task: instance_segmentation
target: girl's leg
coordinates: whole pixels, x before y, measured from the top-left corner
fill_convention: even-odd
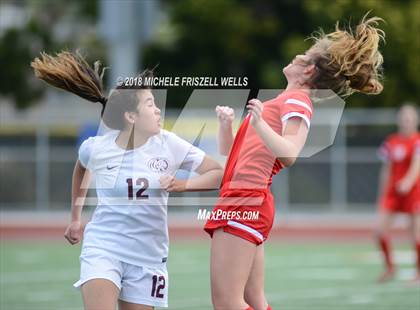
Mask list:
[[[237,236],[225,232],[221,229],[217,229],[213,235],[211,249],[211,261],[210,265],[211,273],[212,302],[215,309],[232,310],[244,310],[249,307],[244,298],[245,287],[251,270],[256,252],[257,246],[254,244]]]
[[[379,214],[379,218],[377,230],[376,232],[378,245],[380,249],[384,259],[385,267],[385,272],[378,278],[378,282],[383,282],[388,280],[394,276],[395,270],[394,264],[392,258],[390,241],[388,236],[392,223],[392,213],[385,210],[381,210]]]
[[[84,305],[85,310],[115,310],[119,294],[119,289],[112,281],[104,279],[94,279],[88,281],[81,286],[81,289]]]
[[[126,302],[126,301],[119,300],[118,302],[119,304],[119,310],[153,310],[154,308],[155,307],[144,305],[138,304]]]
[[[262,244],[257,247],[257,248],[250,274],[245,287],[245,293],[244,295],[246,303],[251,306],[255,310],[266,310],[268,306],[265,295],[264,290],[264,245]]]

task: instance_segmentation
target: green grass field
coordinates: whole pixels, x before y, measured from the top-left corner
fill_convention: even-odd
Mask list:
[[[331,309],[402,310],[420,310],[420,287],[407,286],[407,280],[413,276],[414,270],[412,264],[414,257],[409,247],[399,247],[394,254],[400,267],[397,278],[393,281],[382,285],[375,284],[375,279],[381,270],[380,260],[373,246],[368,244],[303,244],[279,243],[274,242],[266,244],[266,288],[267,296],[274,309],[325,310]],[[57,241],[17,242],[3,241],[0,246],[1,279],[0,302],[0,310],[26,309],[82,309],[80,293],[71,286],[78,278],[79,271],[78,258],[80,247],[72,247]],[[169,265],[170,282],[169,301],[169,309],[211,309],[209,278],[209,253],[208,242],[196,243],[173,242],[171,246]]]

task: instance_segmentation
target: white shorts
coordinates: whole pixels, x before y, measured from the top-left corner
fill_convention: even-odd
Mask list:
[[[89,280],[96,279],[106,279],[111,281],[120,289],[119,299],[127,302],[157,307],[168,307],[168,276],[166,264],[156,267],[137,266],[122,262],[112,257],[105,251],[97,249],[84,250],[80,258],[81,269],[80,274],[80,280],[76,282],[73,286],[78,288]]]

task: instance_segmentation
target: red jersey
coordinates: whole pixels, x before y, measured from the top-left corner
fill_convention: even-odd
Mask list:
[[[243,122],[239,129],[232,146],[226,166],[222,184],[222,189],[234,188],[237,189],[252,189],[257,188],[266,189],[272,184],[272,176],[278,173],[284,167],[281,163],[258,135],[250,123],[250,115],[248,115]],[[281,135],[283,130],[283,126],[288,119],[294,117],[299,117],[303,119],[309,128],[313,111],[313,107],[310,99],[306,92],[299,90],[294,90],[290,91],[285,91],[275,98],[263,103],[263,110],[262,117],[275,132]]]
[[[273,225],[275,210],[274,199],[268,187],[272,182],[272,176],[279,172],[283,167],[281,163],[258,135],[250,123],[250,115],[248,115],[237,132],[226,166],[220,193],[220,198],[213,211],[214,214],[228,214],[228,212],[235,212],[235,214],[245,214],[249,212],[258,212],[258,219],[236,218],[220,218],[207,220],[204,230],[212,236],[216,229],[222,228],[226,232],[238,236],[255,244],[259,245],[267,239]],[[307,94],[302,91],[294,90],[284,92],[274,99],[264,102],[262,117],[274,131],[281,135],[285,123],[289,118],[296,117],[302,118],[309,128],[313,110],[311,102]]]
[[[406,136],[399,134],[393,134],[387,137],[386,139],[379,149],[379,157],[390,164],[390,177],[388,182],[388,186],[392,187],[405,176],[408,171],[414,154],[420,154],[420,133],[416,132],[410,136]],[[419,178],[414,186],[420,186],[420,180]]]
[[[410,136],[404,136],[400,134],[394,134],[389,136],[382,145],[379,150],[379,154],[382,159],[390,164],[390,174],[389,179],[382,197],[380,207],[390,212],[402,212],[413,213],[420,212],[420,178],[417,178],[417,180],[410,191],[404,195],[398,192],[396,185],[407,173],[410,167],[414,154],[420,154],[420,135],[418,132]]]

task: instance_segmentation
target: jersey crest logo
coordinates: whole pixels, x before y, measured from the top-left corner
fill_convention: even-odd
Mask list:
[[[153,158],[149,160],[148,165],[149,169],[153,170],[152,171],[161,173],[167,171],[169,167],[168,159],[166,158],[156,157],[158,158]]]

